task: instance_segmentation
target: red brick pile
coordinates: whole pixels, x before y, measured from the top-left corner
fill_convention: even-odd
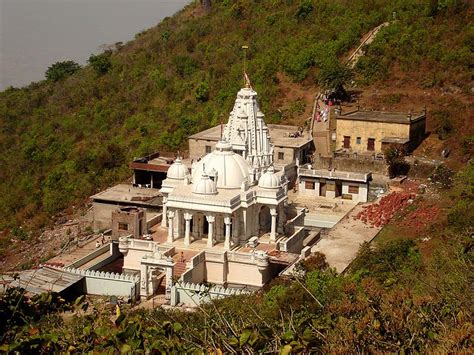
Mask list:
[[[392,219],[396,212],[402,209],[408,204],[408,200],[412,199],[416,196],[414,193],[394,192],[382,198],[379,203],[374,204],[362,207],[365,209],[359,213],[353,218],[362,220],[365,224],[369,224],[373,227],[380,227],[385,225]]]

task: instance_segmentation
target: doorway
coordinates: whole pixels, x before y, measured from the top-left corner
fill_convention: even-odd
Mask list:
[[[325,198],[326,194],[327,188],[326,182],[320,182],[320,189],[319,194],[320,196],[324,196]]]
[[[350,136],[344,136],[343,144],[343,148],[348,149],[350,148]]]

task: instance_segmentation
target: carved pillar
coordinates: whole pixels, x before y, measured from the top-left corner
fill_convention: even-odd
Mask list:
[[[224,247],[227,251],[228,250],[230,249],[230,245],[231,223],[231,218],[230,216],[226,216],[225,218],[224,216],[225,230],[225,238]]]
[[[168,267],[166,267],[166,282],[165,295],[166,299],[170,299],[171,297],[171,289],[173,285],[173,271],[175,263],[174,263],[172,258],[168,255],[167,261]]]
[[[166,206],[167,198],[165,197],[163,197],[163,204],[162,217],[161,226],[164,228],[168,227],[167,226],[167,204]]]
[[[168,232],[167,243],[173,243],[174,240],[173,235],[173,220],[175,216],[175,212],[173,211],[168,211],[167,215],[168,217]]]
[[[276,236],[277,218],[277,212],[276,208],[272,208],[270,209],[271,219],[271,228],[270,237],[270,241],[275,242],[276,240]]]
[[[190,242],[190,232],[191,222],[193,215],[190,213],[184,213],[185,225],[185,231],[184,244],[185,246],[189,246]]]
[[[213,235],[214,229],[215,216],[209,215],[207,215],[206,218],[208,222],[209,226],[208,227],[208,236],[207,247],[213,247],[214,243],[214,239]]]

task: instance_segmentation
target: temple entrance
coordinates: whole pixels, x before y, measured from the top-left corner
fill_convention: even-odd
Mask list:
[[[259,213],[259,232],[260,234],[267,233],[271,231],[271,219],[270,210],[268,206],[262,206]]]
[[[204,214],[200,212],[198,212],[193,215],[191,226],[191,230],[194,240],[198,239],[202,239],[202,238],[207,236],[208,232],[208,223]]]

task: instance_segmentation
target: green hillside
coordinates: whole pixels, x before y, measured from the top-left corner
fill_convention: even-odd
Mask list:
[[[311,103],[284,91],[282,80],[313,95],[319,86],[329,86],[339,81],[353,80],[361,88],[370,85],[390,86],[395,75],[403,75],[405,84],[425,88],[441,88],[455,85],[465,96],[470,93],[470,72],[474,35],[472,23],[472,8],[461,1],[365,0],[338,1],[252,0],[228,1],[214,1],[211,13],[205,14],[199,4],[191,4],[174,16],[166,19],[156,27],[136,35],[136,39],[124,45],[119,43],[103,54],[91,57],[90,64],[82,69],[53,67],[48,73],[49,79],[21,89],[11,88],[0,94],[0,229],[17,227],[28,220],[30,230],[36,231],[49,222],[49,217],[82,200],[94,192],[129,176],[127,162],[132,158],[158,150],[174,151],[185,148],[187,136],[226,119],[242,80],[242,44],[249,44],[249,73],[269,122],[291,121],[301,123]],[[393,23],[382,31],[354,70],[350,73],[340,62],[350,49],[357,45],[362,35],[379,24],[394,19]]]
[[[0,352],[11,353],[282,353],[470,353],[474,352],[472,308],[474,205],[472,70],[474,44],[473,8],[469,1],[453,0],[214,0],[210,14],[206,14],[197,1],[156,27],[137,35],[135,40],[90,58],[90,65],[79,69],[72,62],[53,65],[46,74],[49,79],[22,89],[11,88],[0,94],[0,199],[0,257],[3,250],[16,250],[12,239],[24,239],[23,245],[42,242],[28,239],[28,233],[36,233],[62,211],[82,205],[89,194],[128,177],[127,161],[152,151],[185,149],[187,136],[226,119],[242,81],[242,44],[250,45],[248,71],[268,122],[303,123],[311,109],[311,100],[318,89],[342,83],[370,107],[406,110],[427,104],[430,135],[418,150],[428,158],[439,158],[439,151],[447,146],[453,151],[445,163],[459,171],[439,168],[424,192],[396,214],[370,244],[364,244],[349,270],[339,275],[329,268],[322,254],[313,255],[298,266],[300,274],[292,278],[277,278],[260,291],[248,296],[231,297],[201,306],[193,311],[132,309],[124,304],[119,312],[104,299],[79,299],[70,303],[51,293],[30,298],[19,288],[0,295]],[[352,71],[341,64],[365,33],[387,20],[392,23],[381,31]],[[410,182],[400,188],[409,189]]]

